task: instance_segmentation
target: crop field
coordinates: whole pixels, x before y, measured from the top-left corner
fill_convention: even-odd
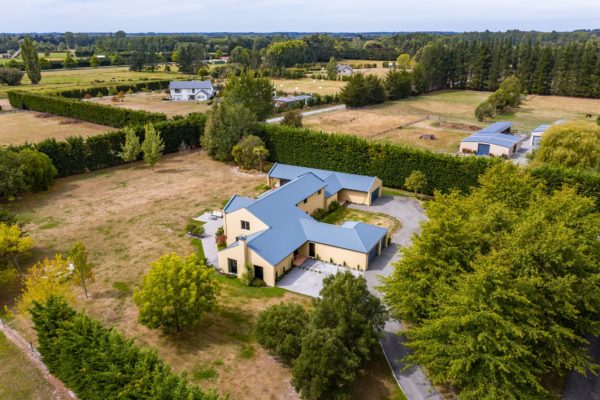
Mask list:
[[[90,257],[95,266],[95,281],[89,288],[90,298],[85,300],[81,291],[77,289],[77,307],[100,319],[108,326],[113,326],[142,345],[157,349],[161,357],[179,371],[187,371],[191,380],[203,387],[216,389],[222,393],[230,393],[232,400],[251,399],[299,399],[290,383],[291,371],[265,352],[257,343],[252,331],[257,313],[271,305],[286,301],[310,306],[310,299],[278,288],[247,288],[234,279],[219,277],[222,288],[217,310],[209,314],[197,328],[176,336],[165,336],[158,330],[150,330],[137,323],[137,310],[132,301],[132,292],[138,287],[151,262],[166,253],[190,254],[195,251],[184,231],[186,220],[207,210],[219,209],[233,193],[252,196],[258,193],[260,184],[264,184],[264,177],[241,174],[231,165],[210,160],[204,153],[196,151],[165,156],[154,172],[141,162],[60,179],[49,192],[29,195],[9,205],[10,210],[16,213],[35,242],[34,260],[65,252],[73,241],[82,240],[90,251]],[[354,399],[376,400],[397,395],[398,389],[383,357],[376,357],[366,370],[360,372]],[[24,335],[33,336],[29,325],[22,316],[14,322]],[[369,387],[369,393],[364,393],[364,387]]]
[[[341,81],[321,80],[308,78],[298,79],[282,79],[276,78],[272,80],[276,90],[285,92],[292,95],[294,92],[315,93],[322,95],[332,95],[337,93],[346,83]]]
[[[461,91],[442,91],[355,110],[342,110],[308,117],[303,121],[306,127],[332,133],[346,133],[371,139],[423,148],[435,151],[456,152],[461,140],[479,128],[496,121],[510,121],[514,123],[513,131],[526,132],[543,123],[550,123],[559,119],[578,120],[586,120],[586,114],[592,114],[594,118],[600,113],[600,100],[551,96],[528,96],[520,107],[512,112],[498,116],[492,121],[481,122],[476,120],[474,113],[475,108],[489,96],[489,92]]]
[[[25,75],[20,86],[0,86],[0,98],[6,98],[8,90],[56,90],[80,87],[99,86],[109,86],[112,84],[138,82],[142,80],[177,79],[182,76],[176,72],[166,72],[162,71],[148,72],[139,72],[129,71],[129,67],[103,67],[99,68],[89,68],[69,70],[65,69],[61,70],[54,70],[42,71],[42,79],[40,83],[36,85],[32,85]],[[186,79],[191,78],[191,76],[186,76]]]
[[[168,95],[163,93],[147,93],[141,92],[125,96],[121,102],[113,102],[111,97],[95,98],[88,100],[90,101],[110,106],[127,108],[137,110],[141,110],[164,113],[169,116],[182,115],[186,115],[193,112],[204,112],[208,111],[209,107],[206,102],[182,101],[175,102],[171,101],[163,101],[164,98],[168,98]]]
[[[26,143],[36,143],[48,138],[53,138],[60,140],[70,136],[89,136],[99,134],[107,131],[113,128],[73,119],[43,113],[26,111],[28,112],[4,112],[0,113],[0,145],[16,145]]]

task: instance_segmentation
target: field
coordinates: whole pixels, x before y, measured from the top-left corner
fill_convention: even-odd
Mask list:
[[[122,102],[112,102],[112,97],[94,98],[89,101],[102,104],[131,109],[165,113],[169,116],[182,115],[186,115],[193,112],[204,112],[208,111],[209,107],[206,102],[193,102],[184,101],[178,102],[166,101],[162,101],[162,99],[169,96],[163,93],[145,93],[141,92],[125,96]]]
[[[323,80],[319,80],[307,78],[299,79],[284,79],[276,78],[272,80],[276,89],[276,90],[285,92],[289,94],[292,94],[296,92],[315,93],[322,95],[332,95],[337,93],[345,84],[345,82],[339,81]]]
[[[182,76],[175,72],[166,73],[161,71],[151,72],[137,72],[129,71],[129,67],[103,67],[101,68],[89,68],[70,70],[65,69],[61,70],[54,70],[42,71],[42,81],[37,85],[32,85],[26,76],[23,78],[22,85],[14,87],[0,85],[0,98],[7,98],[6,92],[10,90],[54,90],[103,85],[108,87],[112,84],[137,82],[143,80],[176,79]]]
[[[457,152],[460,141],[478,128],[494,121],[510,121],[514,123],[513,131],[526,132],[543,123],[550,123],[559,119],[582,120],[588,112],[595,116],[600,114],[600,100],[549,96],[528,96],[521,106],[513,112],[497,116],[493,121],[479,122],[474,117],[474,109],[491,94],[487,92],[463,91],[442,91],[355,110],[343,110],[304,118],[304,125],[310,128],[325,131],[351,134],[375,140],[413,146],[436,151]],[[421,139],[421,135],[434,135],[435,140]]]
[[[258,192],[258,186],[264,183],[264,177],[241,174],[231,165],[210,160],[201,151],[166,156],[153,172],[141,163],[113,168],[60,179],[49,192],[26,196],[10,205],[36,243],[34,259],[38,259],[66,251],[73,241],[82,240],[90,250],[91,261],[95,264],[95,281],[90,288],[91,298],[85,301],[81,291],[77,289],[78,307],[136,340],[141,345],[158,349],[160,355],[178,371],[186,370],[194,383],[231,394],[232,399],[299,399],[290,384],[291,372],[262,350],[257,344],[252,332],[253,321],[259,311],[270,305],[285,301],[297,302],[309,306],[311,299],[276,288],[247,288],[234,279],[220,277],[222,288],[218,310],[208,315],[197,329],[174,337],[167,337],[157,330],[150,330],[136,323],[137,312],[131,298],[133,290],[138,287],[151,262],[166,253],[190,254],[194,249],[182,229],[188,219],[205,211],[220,208],[228,197],[235,193],[252,196]],[[384,359],[379,357],[361,374],[354,399],[377,400],[397,395],[398,390]],[[24,334],[33,335],[27,322],[20,316],[15,323]],[[9,302],[14,289],[0,294],[0,305]]]
[[[89,136],[99,134],[112,129],[113,128],[77,120],[36,112],[17,112],[15,113],[0,113],[0,145],[16,145],[26,143],[36,143],[48,138],[54,138],[58,140],[62,140],[70,136]]]
[[[0,399],[21,399],[40,400],[55,399],[54,389],[45,379],[43,375],[31,361],[12,343],[0,331],[0,375],[6,384],[0,384]]]

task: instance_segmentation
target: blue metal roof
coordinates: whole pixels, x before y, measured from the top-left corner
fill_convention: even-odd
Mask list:
[[[341,226],[323,223],[316,221],[297,206],[301,202],[318,191],[326,188],[327,183],[313,172],[309,171],[293,179],[288,183],[266,193],[250,203],[248,198],[233,196],[223,211],[227,213],[244,208],[268,226],[268,229],[254,233],[246,238],[248,246],[273,266],[278,263],[308,241],[324,244],[364,253],[368,252],[382,239],[387,235],[387,229],[362,223],[345,224]],[[336,177],[332,178],[328,175],[330,185],[340,185]]]
[[[497,122],[481,130],[462,140],[462,142],[474,142],[491,144],[503,147],[510,148],[521,141],[521,137],[512,134],[500,133],[512,127],[512,123],[508,122]]]
[[[502,133],[508,130],[512,127],[512,123],[510,122],[496,122],[478,131],[478,133]]]
[[[371,176],[358,175],[305,167],[276,163],[269,172],[268,176],[274,178],[292,180],[306,173],[310,172],[326,182],[329,187],[331,183],[331,187],[326,188],[326,192],[330,193],[328,197],[342,189],[357,190],[355,191],[369,192],[376,178]]]
[[[546,131],[550,126],[551,125],[545,124],[541,124],[543,125],[540,125],[534,129],[533,129],[532,133],[542,133]]]
[[[274,99],[276,101],[286,103],[290,103],[298,101],[304,101],[309,99],[313,96],[307,95],[298,95],[296,96],[278,97]]]

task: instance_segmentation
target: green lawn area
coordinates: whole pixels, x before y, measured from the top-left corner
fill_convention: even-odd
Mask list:
[[[21,85],[16,87],[11,87],[3,85],[0,86],[0,98],[6,98],[8,90],[53,90],[74,88],[78,87],[101,86],[109,86],[113,84],[136,82],[145,79],[149,80],[168,79],[176,79],[182,75],[177,72],[166,72],[162,71],[148,72],[139,72],[129,71],[129,67],[103,67],[94,69],[90,68],[70,70],[64,69],[42,71],[42,81],[37,85],[32,85],[26,76],[24,77]],[[187,79],[193,76],[186,76]]]
[[[6,338],[3,333],[0,333],[0,376],[4,377],[0,381],[0,399],[35,399],[42,400],[54,398],[53,392],[53,388],[45,379],[40,372],[25,355]]]
[[[387,228],[390,235],[397,231],[401,226],[400,221],[393,217],[383,213],[359,210],[346,207],[341,207],[325,217],[322,222],[340,225],[347,221],[358,221],[370,224]]]

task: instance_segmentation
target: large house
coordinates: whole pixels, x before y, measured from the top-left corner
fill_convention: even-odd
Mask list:
[[[469,154],[472,153],[481,156],[496,156],[509,158],[520,148],[522,140],[520,136],[511,134],[512,123],[508,122],[496,122],[466,138],[462,140],[460,147],[460,152]]]
[[[214,88],[210,80],[206,80],[202,81],[174,81],[170,82],[170,96],[173,101],[206,101],[210,99],[214,96]]]
[[[312,258],[362,271],[369,269],[369,264],[387,245],[388,229],[359,222],[346,222],[339,226],[316,221],[311,215],[315,210],[327,207],[335,200],[341,204],[348,202],[368,205],[381,194],[381,180],[377,178],[281,164],[275,164],[269,173],[268,180],[272,189],[255,199],[234,195],[224,208],[224,226],[227,247],[218,253],[218,265],[222,272],[242,276],[247,268],[252,268],[255,276],[270,286],[274,286],[278,278],[308,258]]]

